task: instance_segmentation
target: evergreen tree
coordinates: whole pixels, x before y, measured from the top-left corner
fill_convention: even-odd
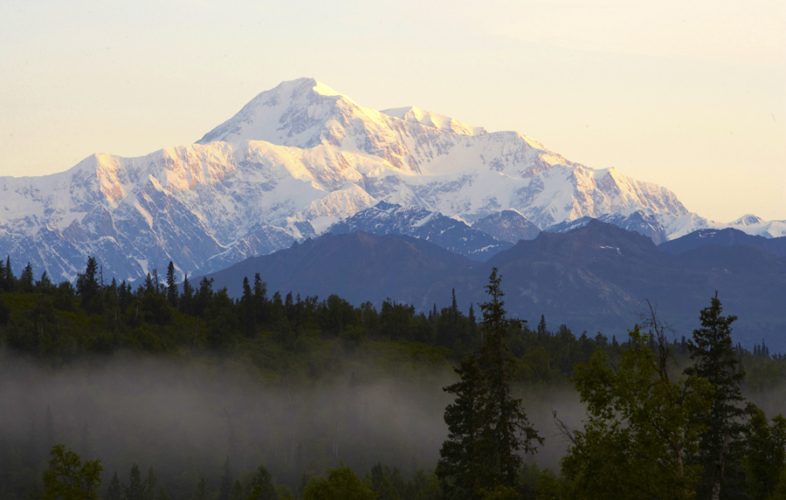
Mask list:
[[[513,398],[510,393],[510,381],[512,377],[513,360],[505,344],[511,322],[505,316],[503,293],[500,287],[501,277],[497,275],[497,269],[493,267],[488,284],[485,288],[490,297],[489,301],[480,305],[483,317],[481,326],[484,331],[485,341],[480,356],[480,367],[487,385],[487,392],[484,399],[483,416],[486,423],[483,433],[483,443],[482,452],[496,482],[503,486],[512,487],[516,485],[517,476],[524,459],[517,452],[536,453],[535,442],[542,444],[543,440],[528,420],[520,399]]]
[[[254,308],[256,317],[255,319],[257,324],[264,324],[268,319],[266,314],[267,300],[267,287],[266,283],[262,281],[259,273],[256,273],[254,280]]]
[[[271,474],[264,466],[260,465],[254,474],[250,483],[251,489],[251,493],[247,499],[248,500],[277,500],[278,498]]]
[[[541,318],[537,328],[537,333],[540,338],[545,337],[548,333],[547,327],[544,315],[541,315]]]
[[[36,284],[36,289],[44,293],[50,292],[54,286],[52,282],[48,276],[48,272],[44,271],[41,276],[40,280]]]
[[[155,293],[160,294],[162,293],[162,285],[159,278],[157,271],[157,268],[154,268],[152,274],[152,288],[154,289]]]
[[[87,262],[85,273],[77,275],[76,288],[77,294],[81,299],[81,305],[84,310],[90,314],[99,314],[101,311],[101,306],[99,292],[99,284],[97,280],[98,266],[96,259],[90,255]]]
[[[4,287],[5,291],[14,291],[16,283],[16,279],[13,272],[10,257],[11,256],[7,256],[4,272]]]
[[[476,498],[478,490],[487,483],[485,464],[480,452],[482,443],[483,419],[483,402],[486,397],[486,385],[477,360],[474,356],[467,356],[461,363],[460,367],[453,370],[461,377],[459,381],[442,390],[455,395],[455,401],[446,407],[444,418],[449,432],[447,440],[442,445],[436,471],[446,498],[460,500]]]
[[[32,293],[34,290],[34,277],[32,265],[28,262],[21,274],[18,283],[19,287],[19,291],[26,293]]]
[[[249,282],[248,278],[244,277],[242,288],[243,292],[240,302],[241,321],[244,327],[244,330],[246,337],[253,337],[256,330],[256,317],[254,309],[254,299]]]
[[[229,500],[248,500],[244,496],[243,487],[239,480],[236,480],[233,484],[229,496]]]
[[[145,489],[141,477],[139,466],[137,464],[133,464],[130,471],[128,486],[124,486],[124,500],[146,500],[145,495]]]
[[[718,500],[725,481],[728,477],[740,473],[743,450],[742,434],[745,430],[744,418],[746,411],[743,405],[745,401],[741,393],[740,385],[745,375],[731,339],[731,324],[736,320],[736,316],[722,316],[723,309],[716,293],[711,300],[711,305],[700,312],[701,328],[694,330],[692,340],[687,341],[687,349],[694,364],[686,369],[685,373],[690,376],[698,376],[707,379],[715,390],[713,403],[709,411],[698,416],[708,428],[702,437],[699,449],[692,461],[704,467],[704,475],[699,485],[698,493],[700,497]]]
[[[536,452],[536,444],[544,441],[529,422],[520,400],[511,396],[510,385],[513,360],[505,344],[511,322],[505,316],[503,296],[496,268],[493,268],[486,290],[490,297],[489,301],[480,305],[483,316],[481,327],[485,337],[479,355],[466,358],[457,371],[462,381],[443,389],[457,396],[455,402],[446,409],[445,420],[449,428],[449,438],[443,444],[436,472],[448,498],[476,498],[482,490],[492,491],[499,486],[514,489],[519,487],[518,478],[523,461],[520,452],[532,453]]]
[[[109,485],[106,496],[106,500],[123,500],[123,486],[120,482],[117,474],[115,471]]]
[[[457,325],[458,321],[458,317],[459,315],[455,292],[455,287],[452,290],[452,298],[450,311],[450,315],[451,327],[455,329]]]
[[[148,470],[147,476],[143,484],[143,497],[147,500],[155,500],[157,489],[158,480],[156,475],[152,466]]]
[[[175,308],[177,307],[178,297],[178,292],[176,276],[174,264],[171,260],[168,266],[166,280],[167,294],[167,298],[171,306]]]
[[[150,273],[148,272],[145,279],[144,286],[144,291],[147,293],[153,293],[157,290],[156,289],[153,279]]]
[[[187,272],[184,276],[183,287],[183,292],[179,302],[180,307],[180,311],[187,314],[190,314],[192,310],[192,304],[194,291],[188,279],[188,275]]]

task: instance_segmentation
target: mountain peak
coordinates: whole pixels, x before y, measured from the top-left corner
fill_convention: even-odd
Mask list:
[[[732,225],[742,226],[746,226],[763,223],[765,221],[759,217],[753,214],[747,214],[730,223]]]
[[[357,106],[348,98],[313,78],[302,78],[283,82],[272,89],[262,92],[256,96],[231,118],[206,134],[197,143],[202,144],[219,141],[236,143],[247,140],[262,140],[280,145],[302,147],[312,147],[320,144],[320,129],[330,119],[337,102],[342,99],[349,105]]]
[[[476,135],[486,133],[486,130],[482,127],[472,127],[450,117],[436,113],[423,110],[413,106],[407,107],[393,108],[380,111],[380,113],[412,123],[415,123],[436,128],[439,130],[448,130],[455,133],[465,135]]]

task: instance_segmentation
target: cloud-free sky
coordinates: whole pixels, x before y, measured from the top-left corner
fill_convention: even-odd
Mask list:
[[[96,151],[135,157],[164,147],[191,143],[241,108],[253,96],[286,80],[310,75],[365,106],[379,109],[413,105],[493,130],[517,130],[570,159],[598,169],[613,166],[636,179],[655,182],[673,189],[689,210],[723,222],[751,212],[767,219],[786,219],[786,8],[781,0],[663,0],[656,2],[622,0],[476,1],[440,0],[354,1],[181,1],[177,0],[93,1],[4,0],[0,5],[0,175],[42,175],[64,170]]]

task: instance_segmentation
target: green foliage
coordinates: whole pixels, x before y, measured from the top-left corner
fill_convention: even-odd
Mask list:
[[[442,488],[447,497],[458,500],[474,498],[479,490],[485,485],[488,473],[482,452],[484,419],[483,414],[483,402],[486,396],[487,388],[476,358],[468,355],[455,370],[461,380],[443,389],[447,392],[456,396],[454,402],[446,407],[444,418],[449,430],[448,438],[442,446],[436,472],[441,481]]]
[[[731,340],[731,324],[736,320],[736,316],[722,316],[723,309],[716,292],[709,306],[700,312],[701,328],[694,330],[692,339],[687,344],[691,359],[694,363],[685,370],[686,374],[699,376],[708,380],[714,390],[714,399],[710,409],[698,414],[707,429],[702,435],[699,449],[691,461],[702,466],[704,473],[699,489],[699,495],[718,498],[727,479],[741,473],[744,448],[743,435],[745,431],[745,410],[741,387],[745,374],[740,368],[740,360]]]
[[[632,347],[623,353],[617,367],[611,365],[606,354],[599,350],[586,365],[577,365],[574,377],[575,386],[587,408],[587,418],[582,429],[568,434],[572,445],[562,461],[563,473],[570,481],[575,498],[588,499],[624,498],[629,499],[694,499],[694,487],[702,473],[701,465],[686,465],[686,455],[696,452],[706,424],[692,417],[710,409],[713,390],[705,378],[694,375],[674,383],[662,369],[649,345],[649,337],[636,327],[630,333]]]
[[[459,310],[454,292],[449,306],[422,314],[410,305],[386,301],[378,309],[368,302],[356,307],[335,294],[323,299],[276,292],[270,297],[261,276],[243,282],[243,296],[236,301],[204,279],[195,290],[185,279],[178,295],[173,265],[168,267],[165,287],[154,272],[143,286],[101,282],[99,263],[90,258],[75,287],[68,283],[53,284],[44,274],[36,283],[29,264],[17,280],[7,259],[0,263],[0,346],[46,364],[56,373],[60,366],[112,362],[107,355],[134,356],[148,352],[203,366],[206,371],[240,370],[245,380],[259,380],[289,387],[340,379],[351,387],[394,375],[420,387],[437,387],[451,363],[459,380],[445,388],[456,399],[444,411],[449,434],[435,474],[421,470],[405,479],[399,469],[373,465],[366,484],[380,499],[416,500],[498,498],[523,494],[524,498],[690,498],[690,488],[705,464],[717,464],[718,436],[731,438],[722,496],[742,498],[746,488],[750,498],[786,498],[782,416],[771,420],[753,413],[747,433],[740,388],[759,395],[786,381],[786,358],[757,345],[751,353],[730,343],[732,317],[724,317],[717,296],[702,314],[702,326],[691,339],[658,344],[675,356],[670,372],[691,363],[684,380],[670,381],[654,340],[638,333],[622,344],[599,333],[575,335],[564,324],[550,331],[543,316],[536,329],[506,318],[499,277],[492,273],[479,324],[472,308],[466,316]],[[560,476],[522,464],[521,455],[534,450],[538,437],[509,387],[516,383],[529,394],[543,394],[566,383],[570,376],[589,407],[586,427],[572,435],[575,440]],[[265,468],[252,473],[238,466],[239,482],[212,457],[214,470],[192,462],[176,480],[168,468],[163,484],[185,488],[172,497],[201,500],[262,500],[293,497],[286,484],[277,484]],[[40,433],[31,425],[27,440],[3,436],[0,442],[0,500],[19,500],[35,496],[44,464],[42,449],[68,431],[52,424],[51,413]],[[335,462],[337,454],[324,436],[301,436],[280,465],[280,452],[260,446],[256,460],[266,460],[285,483],[295,486],[301,474],[307,479]],[[115,474],[106,493],[107,500],[170,500],[166,489],[158,487],[152,468],[143,482],[138,466],[125,487]],[[410,449],[380,456],[378,449],[369,448],[347,460],[367,467],[381,459],[404,465]],[[714,385],[719,396],[709,409],[703,406]],[[71,436],[78,443],[80,422],[72,423]],[[363,438],[345,437],[341,451],[349,439],[356,450]],[[86,428],[80,455],[89,455]],[[748,484],[731,486],[741,476]],[[706,481],[701,495],[710,497]]]
[[[521,492],[517,489],[513,487],[501,485],[498,485],[490,489],[480,489],[480,500],[520,500],[522,496]]]
[[[482,493],[490,498],[506,498],[520,487],[518,479],[523,463],[521,453],[535,453],[535,444],[544,442],[529,421],[520,400],[512,397],[510,391],[513,363],[505,343],[511,325],[505,316],[503,293],[500,288],[500,280],[494,267],[486,288],[491,301],[480,305],[483,315],[481,327],[484,339],[479,355],[466,357],[455,371],[462,380],[443,389],[447,392],[456,395],[456,400],[445,409],[445,421],[448,426],[449,434],[441,449],[436,471],[446,497],[460,499],[472,499]]]
[[[373,500],[377,499],[377,495],[354,474],[354,472],[342,463],[338,468],[328,471],[328,476],[326,479],[320,478],[313,478],[308,484],[304,490],[303,495],[303,500]]]
[[[97,500],[98,496],[97,491],[101,483],[100,474],[103,469],[100,464],[100,460],[82,462],[80,457],[75,453],[67,449],[62,445],[55,445],[50,452],[51,457],[48,470],[44,473],[43,478],[44,487],[42,500]]]
[[[747,478],[747,492],[752,500],[766,500],[772,497],[776,492],[781,474],[786,464],[786,418],[779,414],[768,423],[765,413],[757,408],[753,410],[748,429],[747,452],[745,458],[745,467]]]
[[[274,484],[273,479],[269,471],[263,466],[259,466],[252,479],[251,486],[251,493],[247,498],[247,500],[278,500],[279,496]]]

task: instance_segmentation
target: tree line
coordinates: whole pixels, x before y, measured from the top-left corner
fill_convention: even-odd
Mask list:
[[[786,419],[779,415],[771,419],[742,396],[742,388],[760,389],[784,377],[784,358],[760,344],[751,353],[730,340],[734,316],[725,316],[717,293],[700,313],[700,326],[690,338],[668,339],[665,328],[652,310],[622,343],[599,334],[576,336],[564,325],[552,333],[543,317],[534,329],[523,321],[506,318],[500,277],[494,269],[488,284],[489,301],[480,305],[481,318],[460,312],[454,292],[449,306],[419,314],[412,306],[385,301],[379,311],[370,303],[355,306],[334,295],[324,299],[269,293],[260,275],[244,279],[242,298],[230,299],[225,289],[214,291],[210,280],[204,279],[194,288],[185,276],[181,285],[171,262],[164,281],[154,271],[135,289],[127,283],[103,283],[99,264],[92,258],[74,283],[53,284],[44,274],[37,281],[29,264],[17,279],[8,260],[0,266],[0,338],[4,347],[57,366],[86,355],[107,354],[122,348],[161,353],[189,347],[216,354],[251,348],[253,339],[263,337],[297,356],[298,341],[314,334],[352,348],[371,340],[420,343],[441,349],[458,364],[455,370],[459,380],[444,389],[456,399],[444,411],[449,434],[433,474],[425,471],[405,481],[398,470],[376,464],[363,481],[342,464],[323,478],[313,478],[294,491],[264,486],[265,491],[308,498],[350,498],[466,498],[713,498],[786,499],[785,451]],[[529,421],[522,400],[512,396],[513,384],[572,384],[588,410],[581,428],[570,428],[555,414],[555,422],[569,445],[558,472],[539,470],[527,456],[535,454],[544,437]],[[75,453],[55,445],[43,485],[59,484],[47,498],[66,498],[67,487],[52,481],[61,471],[95,471],[96,461],[81,463]],[[228,465],[217,491],[209,492],[202,478],[195,500],[277,498],[256,496],[252,479],[229,481]],[[114,500],[140,500],[127,492],[145,488],[122,485],[115,474],[105,496]],[[149,499],[166,500],[166,491],[153,492],[148,485]],[[138,469],[132,470],[128,485],[140,485]]]

